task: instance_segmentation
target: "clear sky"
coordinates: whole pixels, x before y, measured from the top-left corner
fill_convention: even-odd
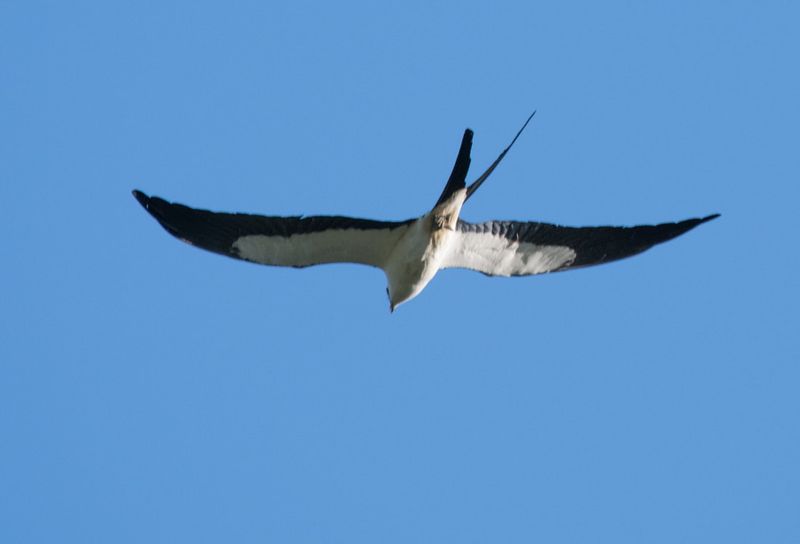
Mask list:
[[[798,213],[800,174],[800,9],[795,2],[58,2],[0,1],[0,221],[3,243],[0,313],[0,542],[320,542],[779,543],[800,541],[800,383]],[[541,277],[499,279],[465,271],[444,271],[415,299],[390,315],[381,271],[347,264],[296,270],[254,266],[197,250],[168,236],[130,196],[133,188],[198,207],[279,215],[334,214],[401,220],[425,213],[443,188],[465,127],[475,129],[472,176],[488,166],[534,108],[539,113],[504,162],[464,209],[464,220],[521,219],[580,225],[655,223],[721,212],[723,217],[642,255],[606,266]]]

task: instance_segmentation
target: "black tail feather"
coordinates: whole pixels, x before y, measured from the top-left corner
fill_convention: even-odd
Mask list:
[[[536,113],[536,111],[534,111],[525,122],[509,145],[505,148],[495,161],[491,164],[489,168],[467,188],[467,194],[466,199],[469,199],[470,197],[490,175],[499,164],[514,144]]]
[[[437,206],[446,201],[454,192],[465,187],[465,182],[471,161],[470,157],[473,135],[473,131],[467,128],[464,133],[459,151],[452,172],[444,189],[435,206]]]

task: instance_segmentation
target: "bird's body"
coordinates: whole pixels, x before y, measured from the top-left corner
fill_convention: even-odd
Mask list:
[[[388,284],[387,289],[392,310],[402,303],[418,295],[427,285],[441,268],[450,248],[460,211],[466,197],[466,189],[459,189],[447,200],[411,224],[399,240],[384,266]]]
[[[418,295],[442,268],[468,268],[492,276],[531,275],[608,262],[639,253],[657,244],[678,236],[717,215],[671,223],[631,227],[565,227],[537,222],[491,221],[473,225],[460,219],[461,207],[498,165],[529,122],[530,117],[511,143],[479,178],[467,187],[465,181],[470,161],[472,130],[466,129],[453,171],[436,205],[427,213],[416,219],[398,222],[361,219],[338,216],[282,217],[210,212],[172,203],[134,191],[134,196],[171,234],[193,245],[225,255],[266,265],[299,267],[338,262],[365,264],[380,268],[386,273],[391,310]]]

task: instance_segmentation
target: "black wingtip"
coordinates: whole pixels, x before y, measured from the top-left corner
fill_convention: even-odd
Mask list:
[[[674,222],[651,225],[640,225],[629,227],[582,227],[575,229],[556,227],[570,233],[573,242],[569,245],[578,253],[570,268],[587,266],[609,262],[629,257],[644,252],[652,247],[676,238],[694,229],[700,225],[720,217],[720,214],[712,214],[704,217],[697,217]],[[542,243],[542,238],[540,234],[536,243]]]
[[[661,239],[655,243],[660,243],[675,238],[705,223],[720,217],[720,214],[716,213],[704,217],[688,219],[670,224],[667,223],[655,226],[656,231],[661,233]]]
[[[146,209],[148,209],[150,201],[150,197],[144,193],[138,190],[133,190],[132,193],[138,202]]]

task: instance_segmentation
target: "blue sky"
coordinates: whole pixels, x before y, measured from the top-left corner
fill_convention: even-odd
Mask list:
[[[0,3],[0,214],[5,254],[0,329],[0,542],[797,542],[800,538],[800,429],[797,252],[800,107],[798,7],[791,2],[516,2],[506,3],[12,2]],[[199,251],[170,238],[130,197],[133,188],[199,207],[271,214],[337,214],[384,219],[414,218],[433,205],[447,178],[464,128],[474,128],[473,174],[488,166],[534,108],[539,113],[506,160],[463,211],[465,220],[526,219],[577,225],[654,223],[721,212],[722,218],[635,258],[601,267],[542,277],[501,279],[463,271],[443,271],[422,295],[390,315],[380,271],[348,264],[299,270],[259,267]]]

